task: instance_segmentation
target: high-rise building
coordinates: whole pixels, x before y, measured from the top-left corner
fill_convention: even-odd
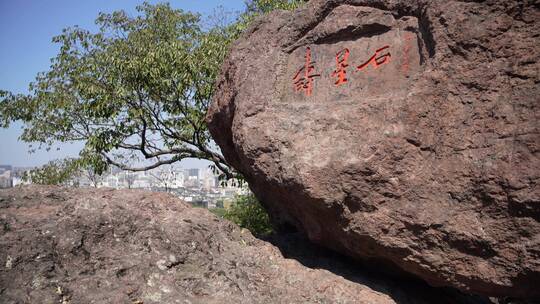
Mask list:
[[[205,169],[207,170],[202,170],[200,178],[202,187],[208,190],[211,189],[215,188],[219,185],[216,182],[216,178],[214,172],[209,168]]]
[[[197,168],[191,168],[193,169],[188,169],[188,176],[191,177],[197,177],[198,179],[199,175],[199,169]]]
[[[0,168],[0,188],[9,188],[13,187],[13,182],[11,174],[11,170],[7,170],[7,168],[5,168],[9,166],[2,166],[4,167]]]

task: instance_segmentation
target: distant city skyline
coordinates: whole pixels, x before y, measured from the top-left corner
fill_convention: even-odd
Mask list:
[[[49,1],[31,0],[0,1],[0,67],[0,90],[6,90],[15,93],[28,93],[28,83],[33,82],[38,72],[48,71],[51,58],[57,54],[59,48],[51,42],[52,37],[61,33],[63,28],[76,25],[94,32],[97,28],[94,22],[99,12],[110,12],[122,9],[132,16],[136,14],[135,7],[144,1],[119,0],[111,1],[103,0],[85,1],[53,0]],[[48,151],[39,150],[34,153],[29,153],[29,145],[17,139],[22,133],[22,123],[14,123],[7,129],[0,128],[0,164],[20,167],[29,166],[40,166],[52,160],[68,157],[76,157],[83,145],[82,143],[70,144],[62,144]],[[216,7],[221,6],[227,11],[236,12],[243,10],[244,6],[244,0],[220,0],[188,1],[184,0],[158,1],[152,0],[148,3],[169,2],[173,8],[177,8],[198,13],[204,16],[210,15]],[[201,160],[189,159],[182,162],[182,166],[201,168],[207,167],[211,162]]]
[[[80,170],[73,173],[67,180],[61,181],[59,185],[72,187],[89,188],[139,189],[170,193],[195,206],[209,208],[228,208],[237,195],[245,195],[250,191],[246,184],[241,184],[236,180],[221,181],[218,174],[209,168],[188,168],[177,165],[166,165],[151,170],[139,172],[125,171],[118,168],[111,168],[101,175],[96,175],[86,170]],[[0,189],[12,188],[30,184],[34,182],[30,168],[13,167],[8,165],[0,165]]]

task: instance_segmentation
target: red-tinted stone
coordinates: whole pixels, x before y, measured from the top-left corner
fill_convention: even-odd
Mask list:
[[[363,1],[314,1],[294,12],[275,12],[257,21],[234,46],[225,64],[207,119],[211,132],[229,162],[244,175],[257,196],[269,210],[277,226],[295,227],[315,242],[360,259],[377,258],[422,278],[433,285],[453,286],[468,292],[492,296],[540,297],[540,166],[539,104],[540,10],[531,1],[403,1],[385,0]],[[307,64],[312,81],[311,91],[298,89],[296,75]],[[345,83],[338,75],[346,48],[348,52]]]

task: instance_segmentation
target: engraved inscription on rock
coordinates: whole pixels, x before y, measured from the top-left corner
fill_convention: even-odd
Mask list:
[[[420,71],[422,59],[419,37],[418,20],[414,17],[403,17],[397,20],[392,15],[376,9],[350,6],[344,5],[335,10],[327,19],[332,21],[324,21],[310,31],[292,47],[286,61],[286,68],[280,79],[282,96],[281,100],[287,102],[344,102],[357,100],[361,98],[389,98],[406,93],[415,75]]]

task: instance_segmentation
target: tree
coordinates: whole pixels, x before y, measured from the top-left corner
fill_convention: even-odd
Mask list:
[[[122,174],[123,180],[127,185],[128,189],[131,189],[133,186],[137,178],[137,177],[133,172],[127,171],[128,172],[124,172],[123,176]]]
[[[78,176],[79,172],[77,160],[69,158],[68,159],[56,160],[52,161],[41,167],[24,172],[23,176],[23,180],[36,184],[49,185],[66,185],[77,186],[74,183],[74,179]]]
[[[102,175],[97,173],[92,167],[82,167],[80,171],[81,175],[88,179],[89,183],[90,182],[92,187],[96,188],[98,187],[100,182],[104,179]]]
[[[55,143],[81,141],[85,143],[80,155],[79,165],[91,167],[99,176],[110,164],[129,171],[142,171],[177,162],[186,158],[197,158],[211,161],[215,169],[228,178],[234,177],[234,173],[213,143],[205,123],[204,118],[213,93],[214,84],[230,44],[244,30],[254,17],[276,8],[292,9],[302,1],[255,0],[248,3],[246,11],[231,25],[203,29],[200,16],[172,8],[167,4],[151,5],[147,3],[137,7],[139,15],[131,18],[123,10],[109,14],[101,13],[96,20],[100,30],[95,34],[77,27],[68,28],[52,40],[60,45],[59,54],[54,58],[49,71],[39,74],[34,82],[30,84],[30,94],[26,95],[0,91],[0,125],[7,128],[12,121],[23,120],[24,130],[21,139],[27,142],[38,142],[41,147],[49,147]]]
[[[160,170],[156,172],[157,171],[150,171],[149,174],[151,176],[159,182],[159,186],[164,188],[165,192],[171,192],[171,188],[176,178],[176,177],[174,173],[171,168],[170,170]]]

